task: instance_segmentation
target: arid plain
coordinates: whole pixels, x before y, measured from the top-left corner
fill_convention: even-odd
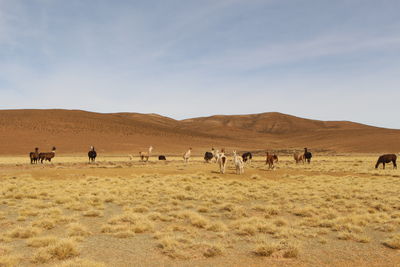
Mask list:
[[[400,170],[387,165],[385,170],[374,168],[378,154],[400,152],[400,131],[373,127],[349,122],[325,122],[308,120],[277,113],[240,116],[218,116],[178,121],[155,115],[131,114],[102,114],[79,111],[24,111],[0,111],[0,266],[352,266],[398,266],[400,261]],[[205,163],[201,156],[212,147],[225,148],[229,159],[226,174],[220,174],[216,162]],[[38,145],[43,152],[56,145],[56,155],[52,163],[30,164],[28,154]],[[256,155],[251,162],[245,164],[245,174],[236,175],[232,157],[233,148],[240,152],[251,151]],[[314,152],[311,164],[296,164],[291,153],[307,146]],[[264,155],[265,150],[277,153],[280,158],[274,169],[268,169]],[[150,144],[155,148],[149,162],[140,162],[138,151],[145,151]],[[91,144],[97,148],[98,156],[95,163],[89,164],[86,154]],[[193,147],[193,155],[188,163],[183,162],[182,155],[188,147]],[[167,155],[166,162],[156,159],[159,154]]]
[[[386,170],[374,170],[375,156],[317,156],[311,165],[295,164],[291,156],[282,156],[274,170],[268,170],[262,157],[257,157],[246,166],[244,175],[236,175],[231,160],[225,175],[219,174],[216,163],[206,163],[198,156],[185,165],[178,156],[161,163],[152,157],[148,163],[139,162],[138,158],[131,160],[125,156],[103,156],[94,164],[88,164],[86,157],[57,157],[53,164],[31,165],[26,163],[26,157],[1,157],[0,194],[0,266],[267,266],[396,266],[400,261],[400,196],[400,171],[388,166]]]

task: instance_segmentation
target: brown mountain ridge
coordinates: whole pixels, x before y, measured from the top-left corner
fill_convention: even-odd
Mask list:
[[[33,150],[37,145],[42,151],[48,150],[53,146],[57,146],[57,151],[62,154],[81,153],[88,151],[89,146],[94,145],[99,152],[108,154],[119,153],[136,155],[139,151],[146,150],[151,144],[155,149],[153,154],[182,154],[189,146],[194,149],[194,153],[200,155],[212,147],[252,151],[268,149],[273,150],[288,150],[301,149],[306,146],[315,151],[327,151],[353,153],[394,153],[400,151],[400,130],[380,128],[346,121],[322,121],[306,119],[275,112],[245,115],[220,115],[182,120],[176,120],[156,114],[122,113],[99,113],[76,110],[71,110],[51,109],[53,110],[0,110],[0,154],[7,155],[22,155]]]

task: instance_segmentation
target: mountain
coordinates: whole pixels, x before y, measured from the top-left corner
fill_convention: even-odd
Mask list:
[[[220,148],[255,151],[260,150],[286,150],[301,149],[306,146],[315,151],[349,152],[366,153],[396,152],[400,151],[400,130],[386,129],[345,121],[325,121],[311,120],[274,112],[270,113],[243,115],[220,115],[182,120],[180,121],[154,114],[124,113],[111,113],[107,114],[75,110],[66,110],[55,109],[51,110],[0,110],[0,154],[7,155],[12,154],[21,155],[31,151],[37,146],[43,151],[48,150],[53,146],[57,147],[58,153],[71,154],[87,152],[90,145],[94,145],[100,153],[114,154],[112,153],[135,154],[146,149],[151,145],[155,148],[154,154],[181,154],[189,147],[193,148],[195,154],[201,154],[213,147]]]

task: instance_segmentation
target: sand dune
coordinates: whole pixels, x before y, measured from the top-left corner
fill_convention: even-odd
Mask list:
[[[346,121],[322,121],[305,119],[279,113],[269,113],[225,116],[221,115],[207,117],[188,119],[180,121],[154,114],[124,113],[105,114],[76,110],[1,110],[0,115],[0,154],[12,154],[21,155],[30,151],[36,146],[40,147],[42,151],[50,149],[53,145],[57,147],[59,153],[82,153],[87,151],[90,145],[95,145],[100,153],[130,153],[135,154],[151,145],[155,147],[155,153],[178,154],[184,151],[189,146],[194,148],[194,153],[200,154],[214,146],[256,151],[265,149],[282,150],[300,149],[306,146],[318,151],[375,153],[400,151],[400,130],[385,129]]]

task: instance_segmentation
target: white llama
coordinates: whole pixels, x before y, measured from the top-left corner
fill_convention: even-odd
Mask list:
[[[243,174],[244,172],[244,165],[242,157],[241,157],[236,154],[236,151],[233,151],[233,157],[236,170],[236,174]]]
[[[220,168],[220,173],[224,174],[225,172],[227,162],[227,158],[224,153],[225,153],[223,148],[220,153],[217,154],[217,162]]]
[[[213,157],[215,160],[215,162],[217,162],[219,155],[219,150],[215,150],[213,147],[212,150]]]
[[[151,151],[152,153],[153,148],[151,145],[148,150],[148,152],[139,152],[139,155],[141,159],[141,161],[145,161],[146,162],[148,161],[150,156],[151,156]]]
[[[191,155],[192,148],[189,148],[187,152],[186,150],[186,152],[183,156],[184,162],[187,163],[188,163],[189,160]]]

